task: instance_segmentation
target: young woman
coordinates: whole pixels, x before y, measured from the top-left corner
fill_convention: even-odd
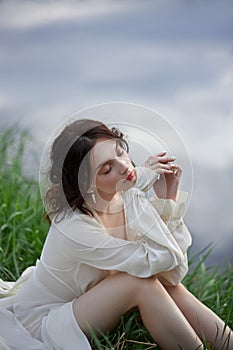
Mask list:
[[[182,170],[173,164],[174,158],[167,157],[165,152],[149,157],[142,167],[135,167],[128,154],[128,146],[121,133],[116,129],[110,129],[101,122],[86,119],[76,121],[64,128],[53,144],[51,151],[51,167],[49,174],[51,185],[46,194],[46,202],[48,206],[51,225],[41,256],[33,272],[18,294],[14,303],[14,314],[31,335],[45,344],[48,349],[80,350],[91,349],[89,340],[92,331],[98,334],[112,330],[119,322],[121,315],[135,308],[139,310],[143,323],[157,343],[165,350],[182,349],[188,350],[201,349],[204,338],[216,349],[233,349],[233,337],[232,332],[221,319],[192,295],[180,282],[187,272],[187,249],[191,243],[191,238],[182,218],[185,205],[185,194],[177,191]],[[148,199],[148,189],[153,186],[156,195]]]

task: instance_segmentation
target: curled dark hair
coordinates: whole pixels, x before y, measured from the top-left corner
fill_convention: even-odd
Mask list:
[[[86,192],[90,185],[90,175],[89,152],[100,138],[118,140],[123,148],[128,152],[129,147],[122,132],[118,129],[114,127],[110,129],[103,122],[87,119],[77,120],[65,127],[58,137],[55,140],[52,146],[50,157],[51,163],[51,167],[48,173],[52,186],[47,190],[45,199],[48,210],[48,215],[56,215],[56,220],[62,219],[71,208],[73,210],[78,209],[83,213],[92,216],[94,215],[87,209],[84,204],[84,199],[82,195],[82,191]],[[87,157],[88,166],[80,167],[85,157]]]

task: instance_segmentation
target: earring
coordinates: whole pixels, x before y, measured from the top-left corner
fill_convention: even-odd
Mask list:
[[[94,191],[92,189],[91,193],[91,197],[94,204],[96,204],[96,199]]]

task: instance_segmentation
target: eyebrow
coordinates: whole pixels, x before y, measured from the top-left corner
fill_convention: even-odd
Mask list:
[[[96,169],[96,171],[100,168],[113,160],[114,159],[110,159],[106,161],[105,160],[102,164],[101,162]],[[120,143],[116,141],[116,144],[115,151],[117,151],[117,148],[119,144]]]

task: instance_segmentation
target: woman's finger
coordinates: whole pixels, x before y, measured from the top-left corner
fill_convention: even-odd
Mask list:
[[[162,163],[166,164],[167,163],[172,162],[177,158],[175,157],[166,157],[166,158],[156,155],[154,156],[149,157],[149,164],[152,165],[155,163],[159,162]]]
[[[157,167],[159,163],[161,167],[162,163],[164,165],[168,165],[169,167],[170,163],[171,163],[175,161],[176,157],[166,157],[165,159],[164,154],[165,156],[166,152],[162,152],[155,155],[149,157],[143,165],[144,166],[148,167],[152,169],[156,169],[154,168],[155,164]]]
[[[172,172],[173,170],[173,176],[174,174],[177,178],[181,177],[182,173],[182,170],[180,166],[178,165],[172,165],[171,168]]]
[[[145,163],[149,163],[151,165],[153,163],[154,163],[158,162],[158,158],[163,157],[164,157],[167,152],[165,151],[159,153],[158,154],[152,155],[147,159]]]
[[[151,166],[152,171],[154,169],[162,168],[160,169],[172,170],[172,166],[174,169],[175,165],[176,164],[168,164],[170,163],[166,164],[162,163],[158,162],[152,165]]]
[[[171,166],[169,164],[165,164],[158,163],[154,164],[154,165],[150,167],[150,169],[155,171],[160,174],[171,174],[174,172],[171,170]]]
[[[175,164],[174,169],[172,169],[175,175],[176,174],[177,176],[181,176],[182,172],[182,168],[178,165],[176,165]]]
[[[155,155],[156,156],[158,157],[163,156],[167,153],[167,151],[163,151]]]
[[[155,169],[158,174],[173,174],[173,171],[168,169],[158,168],[156,169]]]
[[[159,156],[158,161],[162,163],[167,163],[172,162],[176,160],[176,157],[161,158]]]

